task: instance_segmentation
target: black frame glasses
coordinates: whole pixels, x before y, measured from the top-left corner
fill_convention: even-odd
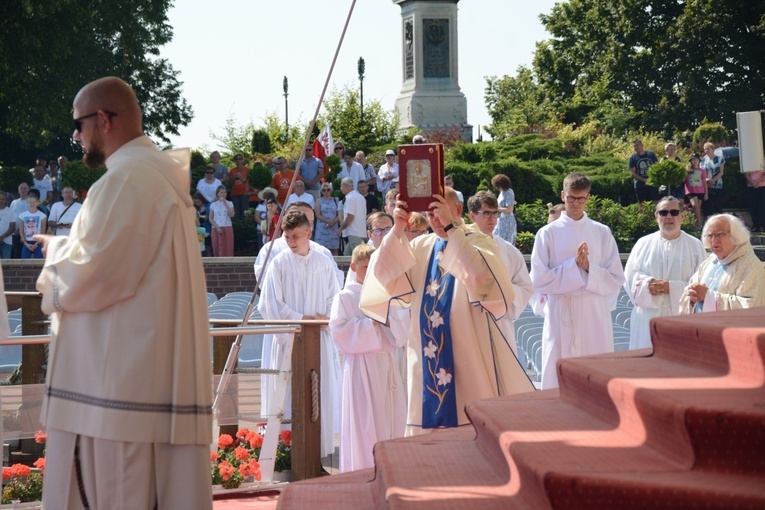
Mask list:
[[[667,215],[671,215],[672,217],[676,217],[682,212],[678,209],[673,209],[671,210],[663,210],[657,211],[658,216],[666,217]]]
[[[572,204],[576,203],[579,204],[583,204],[588,200],[589,196],[589,194],[586,196],[573,196],[565,195],[565,198],[567,202]]]
[[[474,214],[480,215],[484,215],[483,216],[488,219],[493,217],[495,218],[499,218],[501,214],[501,212],[497,210],[493,211],[489,211],[483,210],[482,211],[478,211]]]
[[[109,117],[109,118],[117,116],[118,114],[114,112],[102,110],[101,110],[95,112],[73,119],[74,129],[77,133],[82,133],[82,121],[89,118],[97,116],[101,111],[104,111]]]
[[[371,231],[374,235],[379,237],[380,236],[390,233],[392,231],[392,227],[386,227],[388,228],[380,229],[381,228],[371,230]]]

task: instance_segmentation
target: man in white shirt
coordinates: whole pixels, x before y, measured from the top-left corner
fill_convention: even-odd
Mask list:
[[[386,163],[379,168],[378,173],[378,179],[377,183],[379,192],[385,197],[387,192],[391,189],[392,181],[399,178],[399,167],[395,160],[396,156],[394,151],[389,149],[390,150],[386,150],[385,157]]]
[[[286,203],[285,208],[289,206],[292,202],[304,202],[310,205],[312,208],[315,207],[315,200],[313,195],[306,192],[306,186],[304,182],[300,180],[296,180],[293,186],[294,191],[289,197]]]
[[[360,244],[367,242],[366,233],[366,201],[356,189],[355,184],[350,177],[346,177],[341,182],[341,189],[345,196],[343,211],[344,217],[343,221],[337,231],[338,237],[347,237],[348,239],[344,251],[344,255],[351,256],[354,248]]]
[[[343,160],[341,164],[341,170],[338,174],[338,178],[342,180],[347,177],[351,178],[353,183],[353,189],[356,189],[359,181],[365,180],[365,175],[363,167],[358,162],[354,161],[355,154],[351,149],[344,151]]]
[[[53,186],[51,182],[50,177],[46,174],[44,166],[38,164],[34,167],[33,176],[33,188],[38,190],[40,194],[40,205],[49,208],[53,198]]]
[[[60,236],[68,236],[70,232],[74,220],[81,208],[81,204],[74,201],[74,192],[71,187],[67,186],[62,189],[62,196],[63,200],[52,205],[50,214],[48,220],[48,227],[55,229],[55,235]]]
[[[15,199],[11,202],[10,208],[13,212],[16,218],[29,209],[28,200],[28,196],[30,189],[29,185],[25,182],[18,185],[18,192],[19,198]],[[12,258],[21,258],[22,243],[19,232],[17,231],[12,234]]]

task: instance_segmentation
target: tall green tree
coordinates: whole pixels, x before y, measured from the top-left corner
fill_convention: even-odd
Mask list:
[[[506,76],[499,78],[495,76],[486,78],[485,100],[492,123],[486,128],[494,140],[503,140],[523,133],[536,132],[545,127],[549,120],[550,104],[545,99],[542,91],[533,75],[532,70],[524,66],[520,66],[515,77]]]
[[[598,120],[617,129],[641,129],[671,133],[697,127],[704,117],[734,127],[734,112],[760,109],[765,101],[765,1],[711,0],[569,0],[555,5],[549,14],[541,16],[542,23],[551,35],[550,39],[537,43],[533,66],[534,74],[546,98],[563,121],[581,123],[587,120]]]
[[[385,110],[379,100],[365,99],[363,121],[361,115],[360,95],[358,90],[346,85],[342,90],[333,89],[324,100],[324,113],[320,114],[320,119],[323,124],[330,123],[334,140],[343,140],[348,148],[365,150],[390,143],[395,139],[395,133],[398,126],[398,120],[394,112]]]
[[[113,0],[4,0],[0,9],[0,151],[9,164],[19,155],[53,146],[66,146],[71,135],[71,106],[75,93],[86,83],[99,77],[110,75],[119,76],[132,85],[144,110],[146,131],[157,138],[167,141],[166,133],[177,134],[178,127],[189,123],[193,115],[192,108],[182,96],[178,74],[167,60],[159,58],[159,48],[171,40],[172,30],[168,23],[167,12],[172,0],[135,0],[128,2]]]

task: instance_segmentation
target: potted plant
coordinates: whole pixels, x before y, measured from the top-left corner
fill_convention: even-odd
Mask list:
[[[244,429],[240,429],[234,438],[227,434],[222,434],[219,438],[217,451],[211,452],[211,465],[212,483],[230,489],[239,487],[242,483],[261,479],[260,465],[258,459],[263,442],[263,435]]]

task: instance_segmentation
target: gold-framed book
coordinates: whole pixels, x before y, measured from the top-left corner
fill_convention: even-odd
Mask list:
[[[433,195],[444,195],[444,144],[422,144],[402,145],[398,147],[399,163],[399,199],[407,203],[407,210],[420,212],[427,211],[430,204],[435,201]]]

